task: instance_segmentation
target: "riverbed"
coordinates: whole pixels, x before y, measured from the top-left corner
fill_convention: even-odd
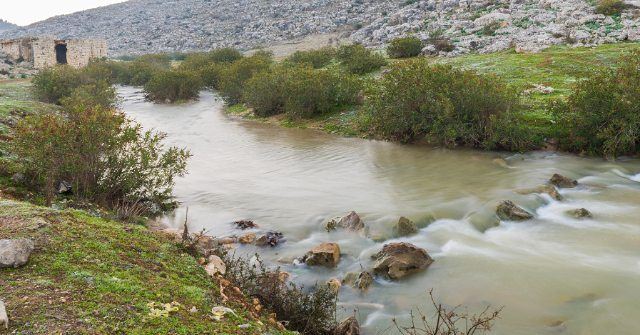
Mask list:
[[[437,300],[448,306],[463,305],[473,314],[489,306],[504,308],[492,334],[637,334],[640,330],[640,160],[627,159],[612,161],[546,152],[519,154],[440,149],[334,136],[317,131],[287,128],[229,117],[223,113],[224,102],[213,93],[203,91],[199,101],[174,106],[148,103],[139,89],[121,86],[122,110],[146,127],[168,133],[167,143],[191,149],[188,175],[177,180],[175,193],[182,206],[161,221],[176,228],[183,223],[187,206],[191,232],[204,229],[213,236],[241,234],[231,223],[240,219],[252,219],[264,230],[280,230],[288,240],[276,248],[238,247],[237,253],[249,255],[258,252],[262,258],[290,273],[293,281],[308,286],[372,266],[370,256],[390,241],[407,241],[427,250],[435,261],[427,270],[395,283],[378,278],[368,293],[361,293],[343,285],[340,291],[340,315],[356,314],[366,334],[395,334],[391,320],[406,321],[411,309],[429,310],[428,290],[433,289]],[[337,242],[343,256],[336,269],[314,268],[290,262],[321,242]],[[565,200],[557,201],[544,194],[520,195],[515,190],[542,185],[556,172],[579,180],[579,188],[560,190]],[[324,222],[353,210],[359,213],[369,228],[369,237],[343,231],[325,232]],[[498,201],[509,199],[535,213],[535,219],[524,222],[498,222],[493,214]],[[401,215],[411,219],[421,228],[418,234],[394,240],[391,229]],[[574,219],[564,212],[584,207],[593,213],[593,219]]]

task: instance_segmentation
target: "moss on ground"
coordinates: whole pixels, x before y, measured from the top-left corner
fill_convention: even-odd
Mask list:
[[[219,284],[208,276],[200,265],[176,243],[139,225],[129,225],[92,216],[85,212],[70,210],[59,211],[12,200],[0,199],[0,239],[26,237],[36,240],[36,248],[27,265],[19,269],[0,269],[0,298],[6,303],[10,321],[10,332],[30,334],[255,334],[264,332],[265,328],[259,320],[252,319],[247,311],[237,304],[224,304],[236,311],[237,315],[228,315],[221,321],[212,320],[211,308],[222,304]],[[160,304],[178,302],[177,309],[166,316],[152,317],[150,303]]]

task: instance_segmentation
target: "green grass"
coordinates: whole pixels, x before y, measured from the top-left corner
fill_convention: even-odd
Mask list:
[[[260,334],[267,329],[257,320],[252,320],[241,306],[233,303],[222,303],[218,283],[210,278],[192,256],[186,253],[180,246],[140,225],[128,225],[92,216],[85,212],[68,210],[59,211],[10,200],[0,199],[0,238],[28,237],[36,241],[37,249],[32,255],[27,265],[19,269],[0,269],[0,297],[7,306],[11,324],[10,332],[36,334],[74,333],[78,334]],[[167,316],[151,317],[149,303],[167,303],[178,302],[178,309]],[[224,305],[235,310],[238,316],[231,315],[218,322],[211,319],[211,307]],[[249,328],[238,328],[244,324],[250,324]],[[193,306],[198,312],[190,312]]]

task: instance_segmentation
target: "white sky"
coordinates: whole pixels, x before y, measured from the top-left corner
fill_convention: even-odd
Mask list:
[[[58,15],[66,14],[115,3],[123,2],[126,0],[0,0],[0,18],[19,25],[26,25]]]

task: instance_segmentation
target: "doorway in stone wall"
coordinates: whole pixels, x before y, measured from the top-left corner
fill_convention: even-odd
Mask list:
[[[56,52],[56,60],[57,64],[67,64],[67,44],[63,42],[56,42],[55,50]]]

